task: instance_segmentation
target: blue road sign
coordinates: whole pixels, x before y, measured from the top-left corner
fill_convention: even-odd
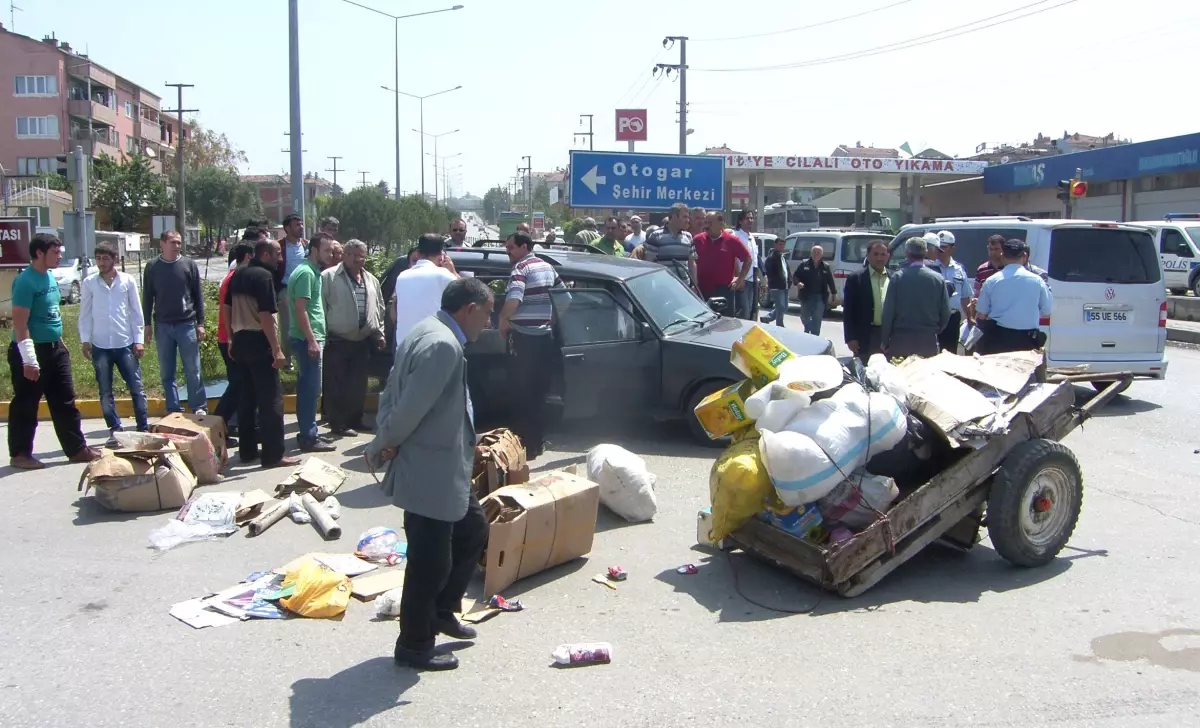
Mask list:
[[[677,203],[720,210],[724,208],[724,156],[663,155],[620,152],[600,152],[573,150],[571,154],[570,206],[584,208],[628,208],[646,210],[665,210]]]

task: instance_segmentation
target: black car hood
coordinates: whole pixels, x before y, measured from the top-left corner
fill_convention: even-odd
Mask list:
[[[731,350],[733,343],[739,340],[756,324],[750,321],[734,318],[722,317],[702,327],[696,327],[665,337],[670,342],[689,343],[709,346],[727,351]],[[773,326],[763,327],[781,343],[798,356],[832,353],[830,341],[824,338],[811,335],[799,330]]]

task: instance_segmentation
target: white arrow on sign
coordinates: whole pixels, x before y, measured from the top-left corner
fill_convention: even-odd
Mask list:
[[[597,190],[597,185],[603,185],[606,181],[606,176],[597,174],[598,170],[598,166],[593,166],[590,170],[581,177],[581,181],[586,185],[594,195]]]

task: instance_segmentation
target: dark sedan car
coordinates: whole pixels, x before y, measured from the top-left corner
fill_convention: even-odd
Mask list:
[[[550,398],[561,407],[563,419],[575,419],[637,415],[661,420],[685,418],[696,439],[710,442],[691,412],[703,397],[744,377],[730,362],[731,346],[753,326],[752,322],[719,316],[663,267],[643,261],[552,249],[538,255],[555,267],[568,289],[552,292],[556,316],[555,335],[561,351],[561,363]],[[509,421],[508,352],[496,328],[485,330],[477,341],[467,345],[468,375],[477,420],[481,427]],[[497,290],[496,317],[502,304],[502,291],[512,266],[504,249],[455,249],[449,252],[459,273],[477,277]],[[798,355],[832,353],[830,341],[792,329],[772,328],[771,333]]]

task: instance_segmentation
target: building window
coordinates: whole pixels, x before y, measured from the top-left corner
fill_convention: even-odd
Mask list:
[[[56,161],[52,158],[18,158],[17,173],[19,175],[35,176],[44,173],[48,173],[54,170]]]
[[[35,227],[48,227],[50,224],[50,207],[29,206],[27,207],[21,207],[17,208],[19,216],[35,218]]]
[[[57,139],[59,135],[58,126],[58,118],[54,116],[39,116],[35,117],[17,117],[17,138],[52,138]]]
[[[134,118],[134,107],[133,103],[129,101],[124,101],[124,113],[127,118]]]
[[[15,96],[57,96],[57,76],[15,76]]]
[[[142,153],[141,141],[134,136],[126,134],[125,152],[129,154],[138,154]]]

